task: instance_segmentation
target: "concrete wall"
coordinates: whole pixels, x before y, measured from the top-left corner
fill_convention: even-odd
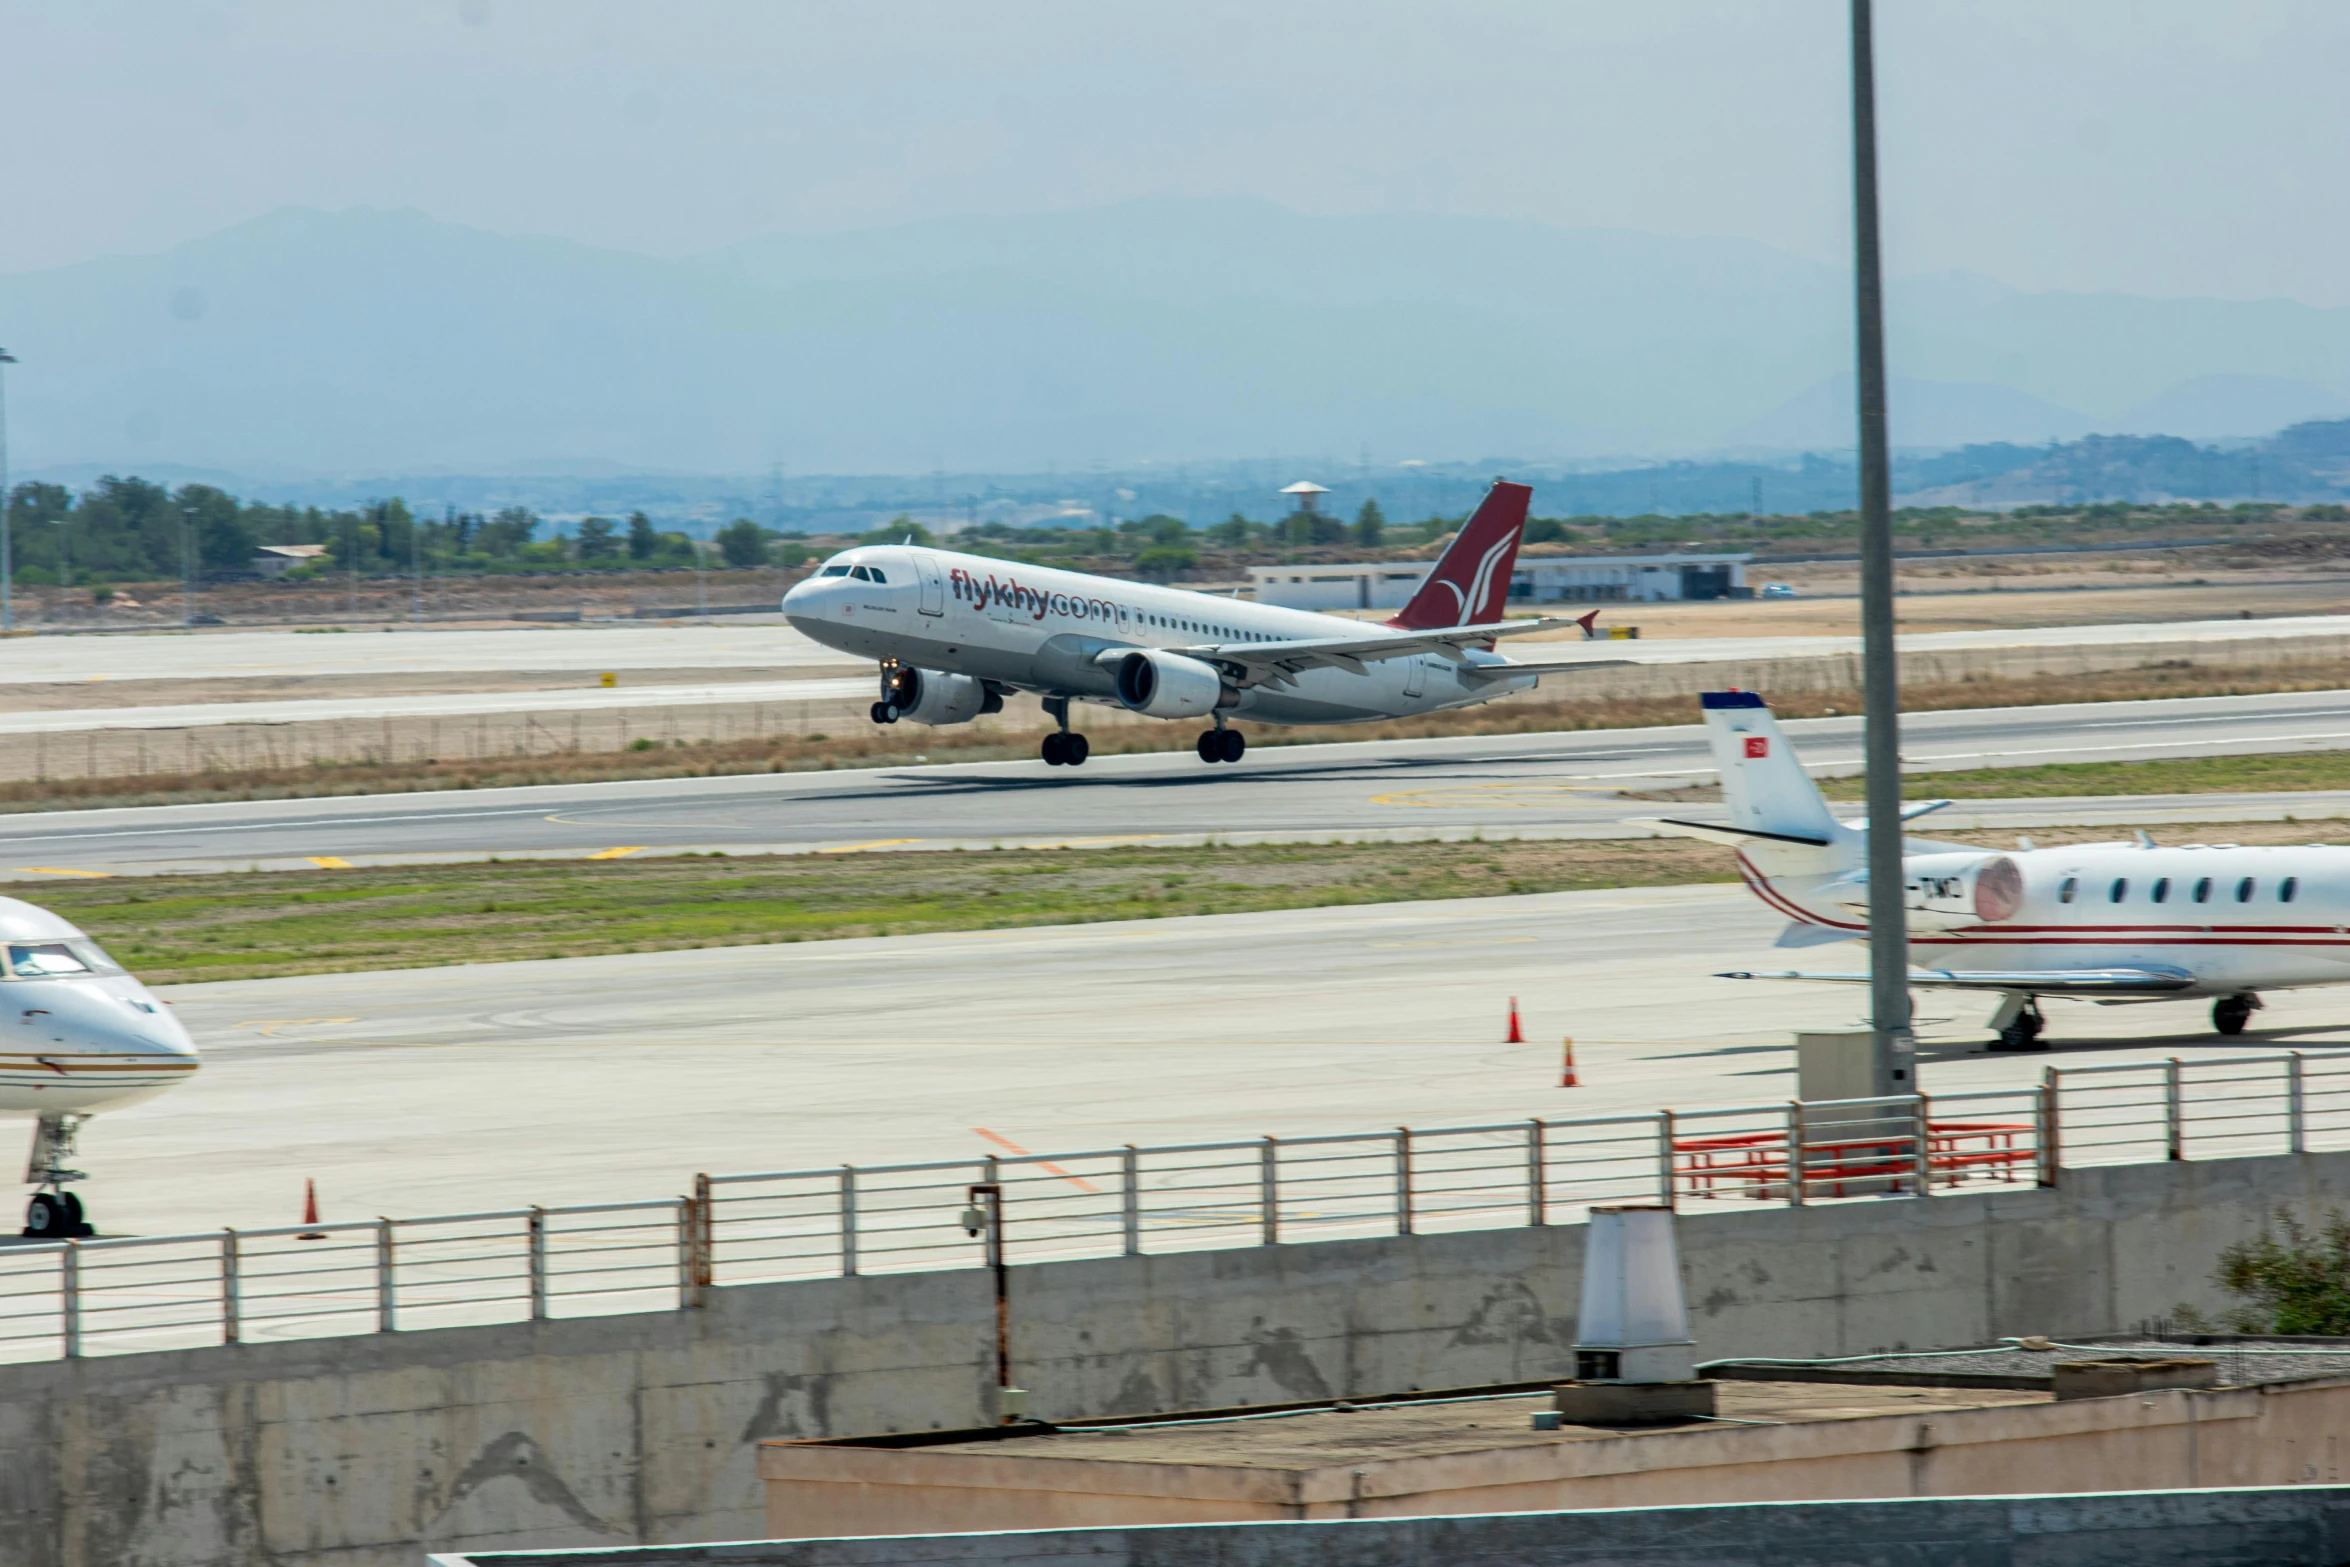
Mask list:
[[[1081,1560],[1126,1567],[1624,1567],[1920,1567],[2337,1567],[2350,1559],[2350,1488],[2328,1486],[2271,1490],[2124,1493],[2089,1496],[1770,1504],[1361,1521],[1239,1524],[739,1544],[665,1550],[433,1558],[440,1567],[955,1567],[1059,1567]]]
[[[976,1271],[723,1289],[700,1311],[305,1341],[0,1367],[0,1567],[389,1567],[414,1563],[417,1547],[521,1548],[756,1537],[765,1528],[754,1451],[762,1439],[973,1425],[989,1418],[994,1316],[985,1277]],[[2126,1328],[2183,1300],[2215,1305],[2205,1279],[2221,1246],[2256,1229],[2270,1208],[2350,1199],[2350,1153],[2067,1171],[2062,1187],[1780,1210],[1691,1212],[1681,1233],[1696,1332],[1706,1355],[1816,1355]],[[1546,1378],[1567,1374],[1583,1232],[1561,1226],[1040,1265],[1015,1270],[1014,1371],[1045,1419]]]

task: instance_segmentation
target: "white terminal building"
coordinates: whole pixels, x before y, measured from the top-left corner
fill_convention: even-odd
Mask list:
[[[1747,597],[1750,593],[1745,574],[1752,557],[1746,553],[1592,557],[1520,558],[1513,572],[1508,598],[1514,603],[1537,604],[1681,601]],[[1432,570],[1434,562],[1393,561],[1249,567],[1256,602],[1307,610],[1396,609],[1404,605]]]

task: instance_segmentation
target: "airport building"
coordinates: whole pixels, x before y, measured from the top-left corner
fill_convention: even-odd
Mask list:
[[[1750,553],[1592,557],[1588,556],[1521,558],[1513,573],[1509,597],[1513,602],[1532,604],[1641,602],[1749,597],[1745,575]],[[1397,609],[1407,602],[1433,568],[1433,562],[1394,561],[1250,567],[1255,599],[1261,603],[1308,610]]]

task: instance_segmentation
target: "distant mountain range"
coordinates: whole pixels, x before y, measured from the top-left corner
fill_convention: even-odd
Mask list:
[[[404,212],[285,210],[170,250],[0,278],[0,340],[23,358],[10,377],[11,442],[21,469],[206,469],[294,481],[366,473],[667,474],[998,472],[1297,453],[1327,470],[1356,460],[1519,461],[1629,454],[1835,452],[1850,446],[1848,307],[1840,271],[1757,244],[1435,217],[1313,217],[1243,201],[1150,200],[1067,214],[935,220],[828,236],[768,238],[682,261],[654,259],[549,239],[505,237]],[[1911,448],[2069,440],[2092,432],[2239,439],[2349,412],[2350,309],[2022,291],[1972,275],[1903,279],[1891,292],[1895,440]]]

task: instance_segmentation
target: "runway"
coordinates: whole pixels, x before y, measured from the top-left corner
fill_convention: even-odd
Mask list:
[[[1708,976],[1764,958],[1781,921],[1739,889],[1707,886],[1374,906],[168,987],[165,992],[207,1052],[197,1079],[157,1101],[95,1120],[83,1137],[92,1206],[109,1232],[155,1234],[290,1222],[311,1176],[330,1220],[675,1195],[697,1170],[718,1173],[979,1157],[1009,1145],[1041,1154],[1115,1146],[1785,1101],[1792,1094],[1791,1031],[1852,1026],[1863,994],[1847,987],[1747,984]],[[2029,1084],[2046,1064],[2239,1055],[2350,1044],[2350,991],[2276,993],[2243,1041],[2219,1045],[2191,1003],[2108,1009],[2051,1004],[2055,1055],[1967,1056],[1988,1003],[1922,995],[1923,1085],[1934,1093]],[[1572,1034],[1584,1087],[1558,1087],[1560,1040]],[[1502,1044],[1509,997],[1519,997],[1530,1043]]]
[[[742,853],[1111,842],[1625,835],[1624,819],[1661,809],[1620,793],[1701,784],[1713,776],[1702,728],[1686,727],[1256,748],[1239,766],[1205,766],[1188,752],[1098,758],[1079,771],[1026,761],[0,816],[0,876],[12,878],[293,867],[331,858],[357,865],[540,855],[561,857],[719,851]],[[1905,757],[1914,770],[2337,749],[2350,743],[2350,692],[2309,693],[1924,713],[1905,718]],[[2199,796],[1971,803],[1936,819],[1939,823],[2014,826],[2307,817],[2344,809],[2340,796]],[[1858,718],[1790,722],[1807,765],[1824,776],[1859,770]],[[1930,796],[1931,776],[1912,781],[1911,797]]]
[[[117,635],[45,635],[0,641],[0,685],[105,680],[275,678],[507,669],[600,671],[604,670],[837,666],[845,660],[778,620],[749,623],[730,617],[723,622],[504,629],[420,627],[339,634],[288,631],[154,632]],[[1903,652],[2034,646],[2200,643],[2219,644],[2248,638],[2350,637],[2350,615],[2180,621],[1911,633],[1897,639]],[[1590,657],[1656,662],[1802,658],[1858,652],[1857,636],[1800,635],[1781,637],[1695,637],[1587,644]],[[1573,656],[1581,644],[1561,648],[1548,636],[1535,639],[1549,656]],[[1640,605],[1611,606],[1608,620],[1636,619]]]

